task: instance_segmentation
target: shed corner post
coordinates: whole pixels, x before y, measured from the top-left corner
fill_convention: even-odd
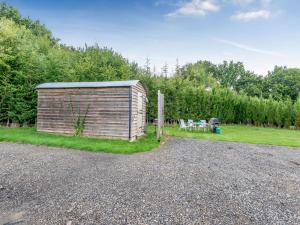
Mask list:
[[[129,141],[133,141],[132,136],[132,89],[133,91],[132,86],[130,86],[129,89],[129,132],[128,139]]]
[[[35,125],[35,129],[36,127],[37,131],[39,130],[38,123],[39,112],[39,108],[40,102],[39,104],[40,99],[39,101],[39,93],[40,95],[39,90],[37,87],[36,91],[37,95],[37,100],[36,105],[37,103],[36,108],[37,106],[36,110]]]

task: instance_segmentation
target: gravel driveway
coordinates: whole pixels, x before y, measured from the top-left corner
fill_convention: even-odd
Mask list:
[[[171,139],[159,149],[151,152],[132,155],[119,155],[83,152],[79,151],[9,143],[0,143],[0,224],[53,224],[57,225],[62,224],[72,225],[79,224],[229,224],[300,224],[300,149],[205,141],[186,139]]]

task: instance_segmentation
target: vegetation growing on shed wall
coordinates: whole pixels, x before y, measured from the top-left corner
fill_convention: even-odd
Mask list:
[[[78,107],[75,107],[71,97],[70,96],[69,107],[71,112],[73,125],[74,132],[74,136],[81,136],[84,130],[85,126],[86,119],[89,109],[90,105],[89,103],[85,110],[83,115],[82,116],[82,111],[79,103],[77,106]]]

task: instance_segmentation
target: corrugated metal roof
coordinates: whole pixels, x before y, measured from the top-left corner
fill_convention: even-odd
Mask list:
[[[89,88],[108,87],[128,87],[136,85],[140,81],[138,80],[129,80],[125,81],[116,81],[96,82],[64,82],[44,83],[37,86],[37,89],[47,89],[66,88]]]

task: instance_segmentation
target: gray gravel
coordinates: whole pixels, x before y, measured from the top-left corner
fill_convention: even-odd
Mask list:
[[[300,149],[205,141],[186,139],[171,139],[159,149],[151,152],[132,155],[118,155],[86,152],[36,146],[7,143],[0,143],[0,224],[66,224],[70,225],[81,224],[261,224],[300,224]]]

